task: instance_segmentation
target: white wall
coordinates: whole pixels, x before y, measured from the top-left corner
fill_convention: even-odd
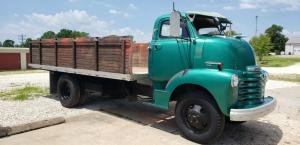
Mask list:
[[[300,55],[300,44],[298,44],[294,46],[294,54],[296,55]]]
[[[290,55],[294,55],[294,46],[290,44],[286,44],[285,49],[285,54],[287,55],[292,54]]]

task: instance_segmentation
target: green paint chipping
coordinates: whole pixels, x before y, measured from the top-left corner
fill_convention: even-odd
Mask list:
[[[293,65],[297,63],[300,63],[300,57],[291,57],[287,56],[283,57],[277,56],[269,56],[265,58],[264,59],[264,60],[259,62],[260,66],[265,67],[284,67]]]
[[[26,86],[19,88],[15,88],[11,90],[7,91],[0,92],[0,99],[3,100],[9,100],[20,101],[24,101],[29,99],[33,99],[39,97],[49,95],[49,90],[48,88],[44,88],[30,85],[26,85]]]
[[[289,81],[292,82],[300,82],[300,74],[287,74],[283,75],[270,75],[270,79],[275,80]]]

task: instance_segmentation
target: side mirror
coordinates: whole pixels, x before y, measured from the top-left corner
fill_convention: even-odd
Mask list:
[[[170,24],[170,35],[173,37],[180,37],[181,35],[180,20],[180,12],[175,11],[171,13]]]

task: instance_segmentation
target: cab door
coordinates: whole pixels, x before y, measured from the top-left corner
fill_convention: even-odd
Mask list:
[[[154,81],[163,82],[167,81],[177,73],[189,67],[190,53],[191,45],[189,39],[189,32],[186,23],[181,22],[181,38],[175,38],[170,36],[170,20],[168,19],[160,21],[158,29],[156,33],[157,37],[152,40],[149,50],[149,77]]]

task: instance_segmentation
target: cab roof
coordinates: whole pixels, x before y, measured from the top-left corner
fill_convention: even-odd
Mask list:
[[[224,16],[216,12],[201,11],[201,10],[199,11],[193,11],[181,12],[181,15],[191,16],[192,15],[197,15],[210,17],[214,17],[219,18],[220,21],[223,22],[227,23],[231,23],[231,21],[229,20]],[[159,17],[158,18],[158,19],[170,17],[170,14],[166,14],[164,15],[163,15]]]
[[[216,12],[212,12],[200,11],[190,11],[186,12],[186,15],[190,17],[191,19],[193,16],[194,15],[198,16],[211,17],[218,18],[221,23],[228,23],[232,24],[232,22],[224,16]]]
[[[192,15],[190,14],[195,15],[193,14],[198,15],[207,16],[212,17],[223,18],[228,19],[226,17],[216,12],[212,12],[200,11],[187,11],[186,14],[188,15]]]

